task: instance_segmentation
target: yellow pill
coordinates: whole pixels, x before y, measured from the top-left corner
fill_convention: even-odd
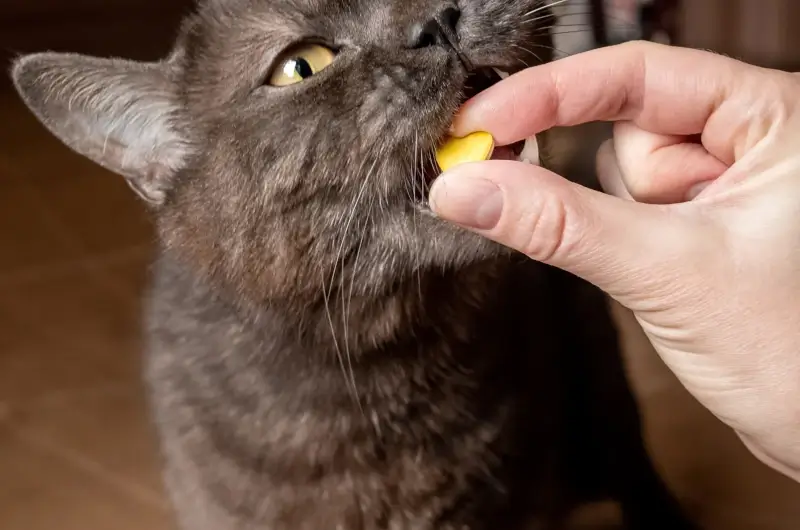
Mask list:
[[[491,134],[487,132],[474,132],[467,136],[462,138],[449,137],[436,151],[436,159],[440,168],[444,171],[463,163],[487,160],[491,158],[495,145],[494,140]]]

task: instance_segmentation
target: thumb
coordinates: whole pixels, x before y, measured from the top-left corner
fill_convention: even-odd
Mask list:
[[[433,185],[430,195],[431,208],[438,216],[519,251],[536,260],[564,269],[596,285],[629,307],[637,305],[636,294],[644,292],[658,296],[656,291],[668,290],[675,280],[680,262],[691,248],[697,232],[690,216],[677,214],[671,206],[643,204],[603,194],[571,182],[541,167],[510,161],[488,161],[461,165],[440,176]],[[674,205],[679,208],[689,208],[685,205]]]

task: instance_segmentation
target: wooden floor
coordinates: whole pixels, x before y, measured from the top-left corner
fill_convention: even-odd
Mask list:
[[[163,498],[152,432],[146,420],[142,388],[139,381],[139,297],[153,237],[145,214],[122,180],[81,159],[53,140],[34,122],[12,96],[0,95],[0,530],[171,530],[169,508]],[[800,527],[800,487],[776,475],[749,456],[731,433],[697,405],[666,372],[626,313],[620,313],[629,352],[631,371],[644,406],[652,450],[670,482],[706,528],[722,530],[795,530]]]

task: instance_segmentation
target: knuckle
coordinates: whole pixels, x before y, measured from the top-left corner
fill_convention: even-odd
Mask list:
[[[554,197],[549,197],[536,202],[526,213],[527,221],[519,225],[527,227],[523,239],[522,252],[534,260],[546,263],[561,262],[570,252],[575,243],[575,231],[571,230],[570,223],[571,217],[564,201]]]

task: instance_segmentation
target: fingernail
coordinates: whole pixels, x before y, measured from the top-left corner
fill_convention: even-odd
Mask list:
[[[497,185],[484,178],[461,175],[454,171],[439,177],[434,183],[431,190],[429,199],[432,210],[440,217],[463,226],[480,230],[487,230],[493,228],[499,221],[503,206],[503,193]]]

